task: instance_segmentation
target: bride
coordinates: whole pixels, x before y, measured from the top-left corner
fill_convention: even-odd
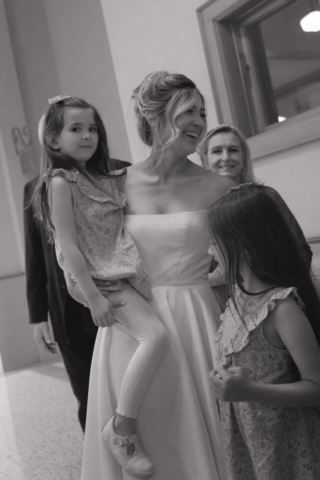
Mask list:
[[[208,376],[213,367],[215,352],[214,336],[219,323],[220,309],[211,291],[207,278],[211,259],[208,253],[209,242],[206,232],[206,212],[215,201],[225,194],[233,184],[230,180],[206,171],[188,159],[188,155],[194,153],[206,130],[206,116],[204,100],[194,83],[183,75],[156,72],[149,75],[134,92],[135,110],[140,138],[153,149],[149,158],[130,167],[118,186],[127,196],[126,225],[138,248],[149,273],[153,294],[150,305],[166,329],[169,339],[169,346],[150,383],[139,410],[138,421],[139,436],[143,449],[155,466],[154,480],[227,480],[221,431],[217,405],[210,391]],[[126,333],[119,323],[112,327],[99,330],[92,364],[82,474],[82,480],[134,480],[132,476],[122,470],[101,438],[101,429],[114,414],[124,372],[137,345],[135,340]]]

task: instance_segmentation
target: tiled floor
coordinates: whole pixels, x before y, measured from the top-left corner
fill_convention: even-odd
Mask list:
[[[8,374],[0,377],[0,480],[80,480],[83,436],[77,417],[77,402],[73,394],[62,361],[51,363],[41,364]]]

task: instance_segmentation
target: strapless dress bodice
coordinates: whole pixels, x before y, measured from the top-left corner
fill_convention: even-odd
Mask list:
[[[208,253],[209,241],[206,231],[206,211],[183,212],[168,214],[125,215],[126,226],[137,246],[149,274],[152,287],[167,285],[173,286],[198,284],[207,281],[211,257]]]
[[[126,215],[125,220],[128,231],[135,242],[150,277],[153,298],[147,302],[168,334],[167,350],[159,363],[149,384],[139,409],[138,418],[139,437],[145,451],[156,467],[152,480],[228,480],[223,451],[223,443],[218,408],[209,385],[209,373],[215,366],[216,348],[214,339],[218,328],[221,311],[207,279],[211,258],[208,253],[209,240],[206,231],[206,210],[168,214],[146,215]],[[137,347],[137,341],[123,327],[119,321],[111,328],[100,328],[95,346],[90,377],[90,389],[81,480],[136,480],[133,476],[122,470],[103,442],[101,432],[107,422],[115,413],[122,388],[122,383]],[[129,321],[136,321],[141,312],[133,304],[128,306]]]

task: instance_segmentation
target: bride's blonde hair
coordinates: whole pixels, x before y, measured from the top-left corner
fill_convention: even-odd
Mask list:
[[[197,88],[194,82],[182,74],[171,74],[165,71],[157,71],[148,75],[143,81],[134,91],[133,95],[134,103],[134,109],[137,119],[138,132],[141,139],[146,145],[151,147],[153,144],[153,129],[157,129],[160,141],[165,137],[165,131],[169,126],[170,135],[161,146],[162,152],[175,141],[179,134],[179,130],[176,125],[175,121],[178,115],[189,109],[195,103],[197,95],[199,94],[204,105],[204,98]]]

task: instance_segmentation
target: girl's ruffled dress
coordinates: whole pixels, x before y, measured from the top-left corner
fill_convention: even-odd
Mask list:
[[[242,402],[220,402],[225,448],[228,470],[229,480],[320,480],[320,407],[290,407]],[[222,322],[216,337],[218,356],[218,364],[226,367],[237,366],[244,368],[249,377],[256,382],[268,384],[277,384],[292,383],[300,380],[300,374],[288,350],[275,348],[268,343],[263,332],[263,323],[268,314],[274,307],[277,301],[290,296],[294,297],[301,309],[303,305],[294,288],[276,288],[268,292],[244,301],[238,288],[235,293],[241,319],[232,301],[228,301],[227,309],[221,317]]]
[[[149,299],[152,297],[148,274],[133,240],[125,227],[123,209],[126,203],[126,196],[118,190],[117,177],[107,176],[95,176],[91,181],[79,171],[65,170],[61,168],[52,170],[50,177],[60,176],[67,180],[71,188],[73,212],[79,247],[86,261],[88,270],[92,278],[105,281],[104,290],[122,290],[124,280],[129,282],[140,294]],[[63,270],[70,295],[76,300],[88,306],[87,302],[72,276],[70,269],[64,257],[53,229],[57,259],[60,266]]]

